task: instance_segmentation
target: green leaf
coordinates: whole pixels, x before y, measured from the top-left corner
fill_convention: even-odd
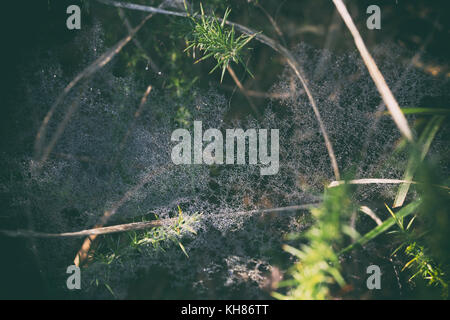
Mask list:
[[[391,215],[395,221],[396,223],[403,232],[404,229],[403,224],[403,220],[397,217],[395,213],[391,210],[387,204],[385,202],[385,207],[386,207],[388,211]]]
[[[116,296],[113,291],[111,287],[110,288],[109,284],[105,283],[104,284],[107,289],[115,299],[116,297]]]
[[[445,117],[441,116],[433,116],[422,133],[417,143],[420,154],[418,156],[417,152],[413,152],[408,161],[407,167],[404,175],[403,180],[411,181],[419,165],[424,159],[429,150],[431,144]],[[402,205],[405,199],[409,189],[411,183],[405,183],[400,185],[394,201],[394,208]]]
[[[401,110],[405,115],[414,114],[424,114],[437,115],[441,115],[450,114],[450,109],[448,108],[401,108]],[[389,111],[387,111],[382,114],[386,115],[389,115]]]
[[[354,249],[355,247],[364,245],[371,240],[380,235],[386,231],[396,223],[396,220],[393,216],[385,221],[380,225],[376,227],[367,233],[355,242],[342,250],[339,254],[340,255],[350,251]],[[416,200],[399,210],[395,215],[396,219],[400,218],[403,218],[413,213],[419,206],[421,202],[420,200]]]
[[[183,252],[186,256],[188,259],[189,257],[189,256],[186,251],[184,246],[183,245],[179,240],[178,243],[178,244]]]

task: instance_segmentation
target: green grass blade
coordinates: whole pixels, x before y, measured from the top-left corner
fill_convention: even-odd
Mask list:
[[[410,158],[407,165],[403,180],[412,180],[415,172],[420,162],[422,162],[429,150],[431,144],[445,117],[441,116],[434,116],[428,123],[426,127],[420,137],[418,143],[420,149],[420,157],[421,158],[417,159],[417,155],[413,153]],[[405,199],[409,189],[411,183],[405,183],[400,186],[393,204],[394,208],[402,205]]]
[[[367,233],[362,237],[352,244],[343,249],[339,254],[342,254],[350,251],[356,247],[361,246],[365,244],[386,231],[396,223],[396,219],[400,219],[405,217],[411,214],[418,208],[420,204],[420,199],[411,203],[404,207],[395,214],[396,218],[392,217],[386,220],[380,225],[376,227]]]
[[[185,248],[181,242],[180,241],[178,241],[177,240],[178,244],[183,252],[186,256],[188,259],[189,257],[189,256]]]
[[[445,115],[450,114],[450,109],[448,108],[401,108],[401,111],[406,115],[417,114],[421,114],[440,115]],[[389,115],[389,111],[387,111],[382,114],[386,115]]]

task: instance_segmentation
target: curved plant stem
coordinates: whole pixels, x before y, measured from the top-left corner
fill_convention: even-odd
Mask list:
[[[119,209],[126,202],[147,183],[151,181],[154,177],[164,172],[169,168],[173,166],[173,164],[169,164],[152,171],[145,176],[138,184],[131,189],[126,192],[121,199],[115,202],[110,209],[105,211],[98,224],[93,228],[102,228],[108,221]],[[81,247],[78,251],[74,260],[74,265],[79,266],[86,259],[92,243],[95,239],[97,235],[95,232],[86,238]]]
[[[239,32],[252,36],[260,42],[268,46],[285,57],[288,64],[294,72],[300,81],[307,95],[309,101],[312,107],[320,128],[330,159],[331,164],[336,181],[340,179],[340,175],[338,166],[333,147],[329,138],[316,103],[310,91],[302,69],[288,49],[272,39],[259,32],[253,30],[242,25],[227,20],[225,23],[230,26],[232,26]],[[181,17],[189,17],[188,13],[167,10],[148,6],[109,0],[96,0],[99,2],[111,6],[133,10],[169,15]]]
[[[382,222],[381,220],[369,207],[365,206],[361,206],[359,209],[359,210],[367,215],[373,220],[375,221],[375,222],[378,226],[382,224]]]
[[[445,117],[443,116],[434,116],[428,123],[426,127],[419,138],[418,143],[420,149],[419,154],[415,153],[411,155],[406,168],[403,179],[408,181],[413,179],[415,172],[423,161],[425,157],[428,152],[432,142],[443,121]],[[402,206],[406,198],[410,185],[411,184],[405,183],[400,186],[395,198],[393,206],[394,208]]]
[[[241,92],[247,100],[250,106],[257,117],[259,117],[261,116],[258,110],[248,95],[246,90],[242,84],[239,79],[230,65],[229,66],[228,64],[227,69],[233,80]]]
[[[403,136],[405,136],[409,141],[413,141],[413,136],[407,121],[390,89],[387,84],[382,74],[378,68],[373,58],[366,47],[363,40],[350,15],[345,5],[342,0],[333,0],[334,3],[338,11],[348,28],[354,39],[355,44],[381,96],[393,119]]]
[[[35,139],[34,150],[35,148],[35,156],[38,161],[38,167],[42,166],[51,151],[51,145],[55,144],[58,137],[64,129],[63,126],[59,128],[58,133],[52,140],[50,148],[47,147],[45,153],[41,154],[43,142],[48,124],[57,108],[63,101],[68,94],[80,81],[89,77],[99,70],[111,61],[113,57],[119,53],[123,48],[153,15],[154,14],[149,14],[134,28],[130,30],[129,34],[117,43],[93,62],[75,77],[64,89],[59,95],[47,113],[42,122]],[[67,121],[69,120],[71,114],[69,109]],[[74,104],[71,109],[75,108]]]
[[[132,223],[117,225],[105,227],[88,229],[74,232],[56,233],[45,233],[27,230],[7,231],[9,230],[0,230],[0,232],[8,236],[15,237],[47,238],[58,238],[81,237],[93,235],[99,235],[115,233],[128,231],[135,230],[140,230],[154,227],[158,227],[163,225],[168,222],[172,222],[176,220],[176,217],[171,219],[149,221]]]

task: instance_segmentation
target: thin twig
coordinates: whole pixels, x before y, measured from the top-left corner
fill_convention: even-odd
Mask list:
[[[174,219],[157,220],[141,222],[124,224],[112,226],[97,228],[82,230],[83,231],[60,233],[48,233],[38,232],[27,230],[20,230],[14,231],[4,230],[0,230],[0,232],[8,236],[13,237],[20,237],[43,238],[59,238],[78,237],[82,237],[92,235],[99,235],[115,233],[133,230],[140,230],[155,227],[161,226],[168,222],[175,221],[175,217]]]
[[[363,179],[358,179],[346,181],[343,180],[331,182],[328,186],[330,188],[347,183],[350,184],[390,184],[411,183],[417,183],[417,182],[398,179],[392,179],[372,178],[367,178]]]
[[[382,223],[381,219],[368,207],[366,206],[361,206],[360,209],[360,211],[364,213],[374,220],[377,225],[381,225]]]
[[[348,28],[354,39],[354,41],[368,70],[390,113],[393,119],[400,131],[409,141],[413,141],[413,136],[407,121],[390,89],[387,84],[382,74],[378,68],[373,58],[366,47],[363,40],[350,15],[344,3],[340,0],[333,0],[334,3],[338,11]]]
[[[233,80],[236,84],[243,95],[244,95],[248,102],[250,106],[254,112],[257,117],[260,117],[260,114],[258,110],[248,95],[246,89],[245,89],[233,70],[229,64],[227,67],[227,69]]]
[[[133,42],[136,46],[143,54],[147,61],[148,66],[158,75],[162,75],[161,69],[158,66],[151,57],[149,53],[147,52],[146,51],[140,42],[137,38],[138,37],[133,37],[132,40]],[[129,33],[131,33],[133,28],[132,27],[122,8],[118,8],[119,15],[123,21],[123,22]]]
[[[100,228],[104,226],[108,221],[118,210],[121,206],[125,203],[137,192],[147,183],[152,180],[155,176],[160,174],[165,171],[173,165],[171,164],[159,168],[153,171],[148,174],[134,187],[125,193],[122,198],[113,204],[111,209],[105,211],[99,222],[94,228]],[[73,263],[78,266],[86,259],[92,243],[96,239],[96,234],[93,234],[86,238],[81,247],[77,253]]]
[[[54,147],[59,139],[63,133],[72,116],[78,108],[80,103],[80,98],[76,97],[69,107],[62,120],[58,125],[57,128],[50,141],[44,149],[44,151],[39,161],[38,165],[41,165],[46,162]],[[85,82],[80,91],[80,96],[83,95],[85,89],[87,84]]]
[[[245,89],[245,93],[250,97],[260,98],[275,99],[282,99],[280,100],[286,99],[292,97],[292,93],[284,93],[268,92],[264,92],[246,89],[244,88]],[[227,85],[222,85],[222,87],[226,90],[232,91],[235,87]]]
[[[119,148],[116,155],[114,163],[118,160],[117,159],[120,155],[132,130],[135,128],[137,120],[140,116],[141,114],[148,97],[152,89],[152,85],[149,85],[141,99],[139,106],[134,115],[133,121],[132,122],[128,129],[119,146]]]
[[[340,175],[338,166],[334,151],[318,108],[312,94],[309,89],[303,70],[289,50],[274,40],[259,32],[257,32],[242,25],[227,20],[226,24],[233,27],[241,33],[252,36],[260,42],[270,47],[277,52],[283,55],[286,59],[288,64],[292,69],[300,81],[305,90],[306,94],[311,105],[319,125],[320,130],[323,136],[326,147],[329,155],[331,164],[336,180],[340,180]],[[183,12],[171,11],[149,6],[121,2],[109,0],[96,0],[99,2],[111,6],[133,10],[169,15],[181,17],[189,17],[187,13]],[[219,22],[222,19],[218,18]]]
[[[14,231],[6,230],[0,230],[0,233],[12,237],[50,238],[65,238],[72,237],[95,236],[107,234],[116,233],[134,230],[141,230],[161,226],[175,222],[177,218],[170,218],[166,219],[123,224],[105,227],[88,229],[75,232],[57,233],[48,233],[25,230],[18,230]],[[312,203],[310,204],[298,205],[267,209],[235,212],[215,214],[208,216],[215,219],[221,216],[252,215],[258,213],[275,213],[308,209],[319,204],[315,203]]]
[[[133,29],[131,31],[128,35],[94,61],[73,79],[64,89],[57,98],[47,113],[38,131],[35,141],[35,146],[34,144],[36,158],[38,159],[38,165],[41,166],[45,160],[45,155],[39,156],[42,149],[42,141],[44,138],[48,124],[57,108],[63,101],[70,91],[74,87],[82,80],[92,75],[111,61],[113,57],[119,53],[123,48],[153,15],[154,14],[149,14],[142,20],[140,24]]]
[[[394,179],[372,178],[365,178],[363,179],[358,179],[346,181],[343,180],[331,182],[328,186],[328,188],[336,187],[343,184],[353,184],[357,185],[374,184],[400,184],[404,183],[411,184],[422,184],[422,182],[419,182],[410,180]],[[440,188],[447,190],[450,190],[450,187],[445,186],[441,185],[432,184],[432,186]]]
[[[275,20],[265,9],[265,8],[258,3],[256,1],[255,6],[257,7],[262,11],[269,21],[273,27],[278,36],[283,43],[285,46],[286,44],[286,43],[284,39],[283,33],[278,25]]]
[[[324,47],[321,55],[318,61],[319,61],[315,67],[314,75],[313,79],[319,79],[323,75],[326,70],[326,66],[327,54],[335,45],[338,38],[338,35],[341,29],[341,21],[338,11],[334,10],[330,25],[328,26],[327,35],[325,40]]]

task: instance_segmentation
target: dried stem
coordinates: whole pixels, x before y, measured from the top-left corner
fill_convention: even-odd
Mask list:
[[[132,131],[135,127],[136,123],[142,112],[145,104],[150,93],[152,89],[152,85],[149,85],[141,99],[139,106],[134,115],[133,121],[132,122],[128,129],[119,146],[115,159],[112,163],[116,163],[118,158],[120,155],[122,151],[125,146],[127,140]]]
[[[137,192],[147,183],[152,180],[155,176],[160,174],[165,171],[173,164],[165,166],[153,171],[148,174],[135,186],[131,189],[125,193],[121,199],[114,203],[111,209],[105,211],[99,223],[93,228],[101,228],[107,223],[111,216],[113,216],[124,203],[125,203]],[[86,259],[92,243],[95,239],[97,235],[94,233],[85,239],[74,260],[74,265],[79,266]]]
[[[225,23],[230,26],[234,26],[235,30],[253,37],[258,41],[270,47],[285,57],[288,63],[300,81],[305,90],[306,94],[311,105],[319,125],[320,130],[323,136],[330,159],[331,164],[336,180],[340,180],[340,175],[337,162],[333,148],[320,114],[319,110],[307,84],[307,82],[302,69],[288,49],[272,39],[259,32],[257,32],[242,25],[227,20]],[[189,17],[187,13],[167,10],[148,6],[109,0],[97,0],[97,1],[111,6],[133,10],[169,15],[181,17]]]
[[[352,35],[355,43],[367,68],[391,115],[393,119],[400,131],[409,141],[413,141],[413,137],[407,121],[385,80],[382,74],[378,68],[373,58],[367,49],[362,38],[351,17],[344,3],[340,0],[333,0],[334,3],[338,11]]]
[[[361,206],[359,210],[369,216],[372,220],[374,220],[377,225],[381,225],[382,223],[381,219],[368,207],[366,206]]]
[[[45,233],[26,230],[18,230],[14,231],[6,230],[0,230],[0,233],[12,237],[50,238],[64,238],[73,237],[96,236],[106,234],[116,233],[134,230],[141,230],[166,225],[174,222],[178,218],[170,218],[158,220],[148,221],[123,224],[105,227],[88,229],[76,232],[56,233]],[[237,215],[250,215],[259,213],[263,214],[308,209],[319,204],[315,203],[310,203],[312,204],[297,205],[285,207],[257,210],[235,212],[231,213],[222,213],[209,216],[215,218],[222,216]]]
[[[254,112],[256,116],[260,117],[260,114],[258,110],[252,101],[247,93],[247,91],[242,84],[233,70],[229,64],[227,67],[227,69],[233,80],[243,95],[244,95],[248,102],[250,106]]]
[[[132,40],[136,47],[142,52],[145,57],[147,61],[148,66],[158,75],[162,75],[161,69],[158,66],[154,61],[150,55],[144,48],[141,43],[137,38],[138,37],[133,37]],[[129,33],[131,33],[133,29],[128,19],[125,14],[121,8],[119,8],[119,15],[123,21],[123,22]]]
[[[329,184],[328,187],[329,188],[335,187],[346,183],[351,184],[359,185],[372,184],[404,184],[402,183],[411,184],[420,184],[421,182],[409,180],[395,179],[372,178],[371,178],[366,178],[362,179],[358,179],[346,181],[342,180],[338,181],[334,181]],[[450,188],[446,186],[440,185],[432,184],[432,186],[440,188],[447,190],[450,190]]]
[[[106,52],[103,54],[76,76],[64,89],[57,98],[47,113],[38,131],[35,141],[35,155],[38,161],[38,166],[42,166],[51,150],[47,146],[46,151],[43,155],[40,154],[42,150],[42,146],[48,124],[57,108],[63,101],[68,94],[80,81],[89,77],[99,70],[111,61],[113,57],[119,53],[123,48],[153,15],[154,14],[148,14],[141,22],[138,26],[131,30],[129,34]],[[57,134],[60,135],[64,129],[64,127],[60,127]],[[66,119],[66,123],[70,119]],[[70,118],[70,113],[67,117]],[[57,141],[51,142],[53,144]],[[55,138],[51,139],[55,141]]]

